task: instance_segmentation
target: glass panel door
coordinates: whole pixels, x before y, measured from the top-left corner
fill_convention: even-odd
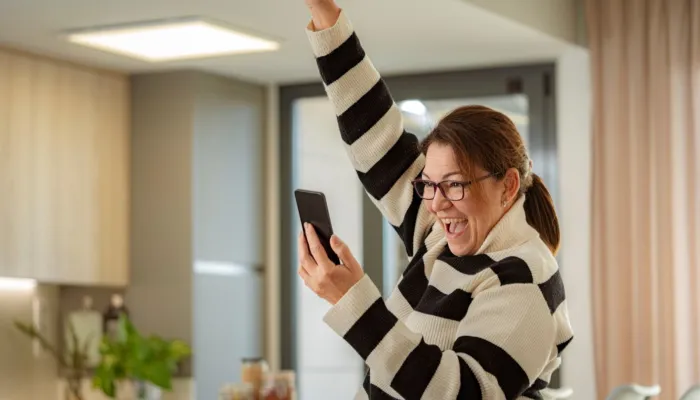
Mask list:
[[[443,116],[458,107],[470,105],[483,105],[505,114],[512,120],[527,144],[529,121],[528,97],[523,94],[506,94],[506,95],[471,98],[439,99],[421,100],[417,99],[405,100],[398,103],[403,115],[406,130],[417,135],[420,139],[424,138]]]
[[[362,251],[362,202],[363,190],[355,172],[347,159],[332,105],[326,96],[299,98],[293,106],[293,187],[324,192],[335,233],[344,240],[355,255],[361,259]],[[355,393],[363,381],[362,360],[349,345],[323,322],[323,316],[331,306],[313,292],[295,275],[291,310],[294,316],[294,344],[297,356],[295,368],[298,380],[298,397],[302,399],[319,400],[351,397],[350,393]],[[292,227],[293,236],[292,259],[298,260],[296,249],[296,236],[302,229],[294,203]]]

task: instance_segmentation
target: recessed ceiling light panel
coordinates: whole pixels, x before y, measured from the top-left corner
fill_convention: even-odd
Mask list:
[[[159,62],[257,52],[272,51],[279,49],[278,42],[226,27],[225,25],[201,19],[185,19],[149,22],[140,24],[125,25],[72,32],[67,35],[68,40],[74,43],[151,62]]]

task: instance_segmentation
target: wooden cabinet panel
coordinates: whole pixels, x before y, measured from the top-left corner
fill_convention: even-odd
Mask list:
[[[100,266],[100,276],[107,281],[126,284],[128,280],[129,246],[129,206],[129,137],[130,127],[129,82],[123,78],[104,77],[99,81],[96,93],[102,101],[96,103],[96,119],[101,125],[95,142],[96,156],[99,161],[96,173],[97,213],[97,225],[99,242],[95,244],[99,252],[97,261]]]
[[[33,275],[34,271],[34,217],[33,212],[35,199],[33,182],[34,170],[34,155],[32,151],[34,135],[32,124],[32,63],[25,58],[20,57],[4,56],[0,62],[2,65],[0,73],[2,80],[0,86],[2,93],[2,120],[3,128],[1,133],[2,169],[2,216],[0,228],[0,237],[3,241],[1,270],[8,276],[13,277]]]
[[[58,173],[60,169],[55,163],[53,155],[57,147],[57,124],[61,110],[55,104],[55,100],[59,98],[58,83],[59,69],[47,62],[37,62],[35,68],[35,99],[32,111],[37,139],[33,150],[35,157],[36,172],[33,177],[36,203],[34,210],[34,229],[35,253],[33,277],[42,280],[51,281],[60,275],[61,261],[56,255],[58,247],[55,238],[58,234],[54,216],[57,210],[53,205],[55,194],[60,191],[60,177]]]
[[[9,81],[10,61],[8,56],[0,52],[0,192],[1,196],[0,217],[0,276],[15,276],[14,255],[8,252],[8,248],[14,248],[14,243],[15,239],[12,230],[11,208],[10,203],[14,197],[9,190],[11,186],[10,179],[9,168],[11,168],[11,160],[9,154],[9,103],[10,99],[9,92]]]
[[[91,70],[24,55],[0,52],[0,146],[1,151],[0,192],[6,194],[6,199],[0,205],[0,276],[30,277],[46,282],[80,284],[125,285],[128,279],[128,146],[129,128],[128,105],[128,81],[126,77]]]

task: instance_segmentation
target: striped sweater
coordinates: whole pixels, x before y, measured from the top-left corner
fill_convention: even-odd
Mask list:
[[[341,134],[351,161],[368,194],[399,234],[411,259],[391,296],[385,302],[379,290],[366,275],[324,316],[324,321],[348,342],[364,360],[370,369],[355,399],[538,399],[560,363],[560,354],[573,337],[567,312],[564,289],[556,261],[537,233],[526,221],[522,196],[491,231],[476,255],[457,257],[450,252],[441,226],[428,211],[414,191],[411,182],[423,169],[425,160],[419,149],[417,138],[403,130],[402,116],[380,76],[366,55],[344,10],[337,23],[329,29],[316,31],[309,25],[307,32],[327,94],[334,106]]]

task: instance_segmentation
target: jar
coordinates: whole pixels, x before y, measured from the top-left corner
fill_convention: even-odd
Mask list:
[[[219,400],[254,400],[254,389],[250,384],[244,383],[242,384],[230,384],[226,385],[220,390],[219,395]]]
[[[260,391],[265,375],[269,372],[269,367],[266,361],[261,358],[246,358],[242,360],[241,377],[241,381],[250,385],[253,389],[253,400],[260,400]]]
[[[295,376],[293,371],[280,371],[282,372],[268,374],[263,385],[260,393],[261,395],[261,400],[295,400]]]
[[[281,378],[285,381],[289,391],[290,395],[290,400],[296,400],[296,373],[292,370],[282,370],[279,374]]]

